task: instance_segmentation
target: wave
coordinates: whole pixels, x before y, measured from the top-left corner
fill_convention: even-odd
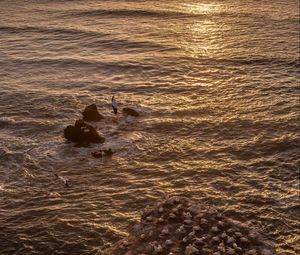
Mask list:
[[[295,55],[295,58],[283,58],[261,57],[247,57],[249,58],[244,57],[236,58],[237,57],[229,58],[215,58],[199,56],[195,56],[191,57],[190,56],[186,57],[175,57],[171,59],[163,59],[165,65],[171,65],[176,61],[178,68],[181,64],[190,68],[189,63],[197,64],[201,66],[206,65],[204,66],[222,67],[222,70],[224,67],[233,66],[241,67],[246,66],[278,66],[282,66],[290,68],[296,68],[296,69],[300,67],[300,61]]]
[[[300,62],[298,59],[292,60],[287,59],[271,58],[256,58],[252,59],[237,59],[221,60],[221,62],[223,62],[241,65],[270,65],[268,64],[277,65],[292,66],[297,68],[298,67],[299,67]]]
[[[34,131],[36,135],[36,133],[40,132],[42,133],[46,131],[44,130],[50,131],[48,130],[52,130],[54,131],[57,127],[57,123],[47,119],[36,119],[30,118],[22,119],[18,119],[11,117],[0,117],[0,128],[4,130],[5,129],[16,132],[20,134],[24,133],[28,134]]]
[[[103,38],[96,38],[93,40],[83,42],[83,46],[91,47],[95,47],[106,48],[110,50],[117,50],[115,51],[126,50],[132,52],[139,52],[139,51],[143,53],[146,51],[154,51],[158,52],[167,51],[173,51],[177,50],[177,48],[170,46],[152,42],[146,41],[137,41],[126,39],[120,38],[116,38],[107,37]]]
[[[262,58],[247,58],[249,59],[243,58],[198,58],[201,62],[205,61],[206,63],[205,64],[209,63],[213,65],[216,65],[221,64],[224,66],[232,65],[239,66],[249,66],[247,65],[254,66],[252,65],[259,66],[267,66],[272,65],[281,66],[285,66],[297,68],[300,66],[300,60],[296,58],[294,59],[274,58],[260,57]]]
[[[157,69],[157,63],[155,59],[133,61],[109,62],[91,59],[67,58],[47,58],[8,58],[4,60],[0,60],[0,64],[5,70],[5,67],[15,65],[24,65],[40,67],[41,65],[52,66],[59,66],[67,68],[74,67],[79,67],[95,69],[100,68],[104,70],[111,71],[141,70],[148,71]],[[241,67],[242,66],[275,66],[289,68],[289,69],[293,68],[298,69],[300,65],[300,61],[296,59],[263,58],[251,59],[226,59],[204,58],[197,58],[201,65],[213,66],[216,67],[220,66],[224,67],[235,66]],[[195,62],[195,60],[188,57],[178,59],[176,56],[168,59],[161,59],[160,68],[167,70],[171,69],[174,74],[173,64],[176,60],[177,68],[176,73],[183,71],[190,70],[190,66],[185,64],[191,61]]]
[[[77,16],[84,16],[111,17],[130,17],[135,18],[139,17],[139,18],[143,17],[148,18],[169,18],[188,17],[192,15],[190,14],[181,12],[171,11],[167,11],[159,10],[161,11],[147,10],[140,10],[118,9],[106,10],[104,9],[96,9],[98,10],[81,11],[77,12],[73,12],[68,15],[72,16],[76,15]]]
[[[186,11],[167,10],[133,9],[95,9],[97,10],[73,11],[68,13],[64,16],[80,17],[85,16],[109,18],[122,18],[126,17],[133,18],[152,18],[167,19],[178,18],[188,18],[207,19],[205,18],[214,19],[220,18],[237,19],[247,19],[258,20],[263,22],[272,23],[282,23],[282,22],[299,24],[299,17],[279,18],[275,18],[270,16],[265,13],[242,12],[228,11],[230,10],[222,11],[216,11],[209,13],[198,13]]]
[[[293,156],[293,150],[295,155],[299,153],[300,149],[299,143],[300,141],[299,137],[287,138],[288,137],[280,139],[274,140],[268,140],[264,138],[253,143],[249,143],[241,145],[237,145],[229,146],[226,148],[227,153],[234,155],[236,158],[248,160],[251,159],[256,159],[259,157],[266,157],[278,154],[279,155],[288,152],[290,158],[294,157]],[[291,165],[290,164],[289,169],[293,172],[297,168]],[[221,152],[225,149],[223,147],[219,152]]]
[[[84,68],[101,70],[111,72],[121,72],[133,70],[143,71],[148,70],[153,70],[155,66],[148,64],[142,64],[138,62],[128,62],[130,61],[122,62],[104,62],[96,60],[79,59],[71,58],[42,58],[44,59],[36,58],[30,59],[10,59],[3,61],[0,60],[0,66],[4,67],[8,65],[10,66],[15,65],[19,67],[22,66],[28,66],[29,69],[36,68],[40,69],[42,65],[43,66],[51,67],[72,68]]]
[[[17,27],[9,26],[0,26],[0,34],[1,32],[10,33],[28,33],[32,32],[37,33],[48,33],[62,35],[76,35],[95,36],[104,36],[109,35],[101,32],[100,32],[77,29],[72,28],[68,28],[48,27],[28,26]]]
[[[4,26],[0,26],[0,33],[20,33],[24,34],[29,33],[46,34],[52,36],[59,36],[61,40],[61,38],[73,39],[77,40],[81,38],[83,46],[92,47],[96,47],[107,48],[111,50],[127,50],[136,51],[140,50],[143,52],[149,50],[154,51],[173,51],[178,49],[173,46],[165,45],[158,43],[146,41],[139,41],[121,38],[113,38],[110,34],[96,31],[91,31],[78,29],[62,28],[52,28],[29,26],[20,27]],[[34,41],[44,40],[44,38],[37,37]],[[48,40],[50,38],[45,38]]]
[[[114,38],[109,34],[97,31],[93,31],[70,28],[47,27],[29,26],[20,27],[6,26],[0,26],[0,33],[43,33],[68,37],[69,40],[73,35],[77,40],[79,35],[83,39],[84,37],[83,45],[90,47],[99,47],[114,50],[126,50],[134,52],[156,51],[177,51],[181,49],[173,45],[165,45],[160,43],[147,41],[137,41],[121,38]],[[300,65],[300,61],[298,58],[292,59],[266,57],[248,58],[208,58],[200,56],[202,57],[184,58],[177,59],[178,63],[185,61],[195,61],[195,59],[199,60],[202,64],[217,65],[228,66],[226,65],[247,66],[249,65],[264,66],[274,65],[279,66],[286,66],[299,69]],[[145,15],[153,15],[157,12],[147,11],[143,11],[119,10],[115,11],[107,10],[88,11],[87,13],[117,13],[123,13],[123,15],[135,12]],[[69,60],[64,61],[68,64]],[[78,61],[77,59],[72,61]]]

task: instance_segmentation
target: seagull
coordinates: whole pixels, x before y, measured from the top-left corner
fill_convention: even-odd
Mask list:
[[[58,175],[55,173],[54,175],[59,179],[61,179],[64,183],[66,187],[69,187],[69,181],[63,177]]]
[[[115,114],[117,114],[118,108],[118,104],[113,95],[112,97],[112,107]]]

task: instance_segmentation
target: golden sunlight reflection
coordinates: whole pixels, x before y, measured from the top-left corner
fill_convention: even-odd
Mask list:
[[[0,196],[1,233],[0,238],[0,254],[108,254],[200,254],[206,245],[209,253],[224,253],[247,254],[256,247],[257,253],[261,250],[255,237],[256,227],[260,228],[262,237],[276,241],[281,254],[297,255],[297,226],[300,220],[294,216],[298,208],[298,170],[300,150],[298,145],[300,141],[298,113],[299,103],[298,89],[299,85],[299,5],[298,0],[278,1],[197,0],[127,1],[106,0],[72,1],[18,1],[0,1],[0,52],[4,52],[0,60]],[[225,235],[219,239],[217,235],[235,228],[236,244]],[[244,219],[249,222],[251,228],[243,228],[231,223]],[[204,236],[212,236],[206,240],[194,242]],[[109,250],[120,244],[115,253]],[[224,238],[224,247],[217,247]],[[201,228],[196,220],[199,215]]]
[[[217,38],[222,38],[224,27],[221,20],[214,18],[214,13],[218,13],[222,11],[225,5],[218,4],[196,3],[194,4],[183,4],[180,6],[181,10],[186,13],[195,15],[193,19],[190,20],[190,22],[181,23],[177,23],[175,28],[176,32],[180,34],[177,38],[177,46],[184,50],[186,52],[188,52],[191,57],[198,57],[202,56],[209,57],[214,57],[214,53],[218,51],[222,46],[222,44],[218,42]]]
[[[211,13],[217,11],[220,7],[221,6],[220,4],[204,3],[185,3],[182,5],[182,9],[187,12],[194,14],[198,14]]]
[[[114,234],[124,237],[128,236],[128,233],[119,229],[114,226],[110,224],[105,224],[101,226],[105,228],[112,233],[116,233]]]

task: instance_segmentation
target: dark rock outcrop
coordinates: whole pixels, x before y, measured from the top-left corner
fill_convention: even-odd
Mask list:
[[[103,119],[104,118],[98,111],[96,104],[92,104],[88,106],[84,109],[84,110],[82,114],[83,114],[83,120],[86,121],[90,122],[93,121],[99,121]]]
[[[156,254],[167,255],[261,255],[275,255],[276,253],[273,243],[269,241],[252,226],[231,219],[215,208],[210,206],[199,204],[185,197],[176,197],[167,198],[151,208],[146,208],[142,214],[140,223],[133,226],[129,236],[121,240],[105,251],[98,251],[102,255],[152,255]]]
[[[74,126],[70,125],[65,128],[64,133],[64,137],[69,141],[77,143],[80,146],[86,146],[90,144],[91,143],[103,143],[105,140],[105,138],[101,136],[93,126],[87,124],[82,120],[77,120]]]
[[[140,116],[140,114],[135,110],[131,108],[125,107],[127,108],[124,108],[122,109],[123,113],[127,114],[128,115],[136,117]]]

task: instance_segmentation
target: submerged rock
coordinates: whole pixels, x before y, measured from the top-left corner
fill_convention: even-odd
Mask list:
[[[122,109],[123,113],[127,114],[128,115],[136,117],[140,116],[140,114],[135,110],[131,108],[125,107],[127,108],[124,108]]]
[[[113,151],[110,149],[106,149],[102,150],[99,150],[91,153],[92,156],[96,158],[101,158],[105,156],[107,157],[111,157],[113,155]]]
[[[199,204],[185,197],[176,197],[167,198],[151,208],[147,208],[142,212],[140,223],[133,227],[128,237],[116,243],[112,247],[98,253],[102,255],[151,255],[155,254],[172,255],[213,255],[219,255],[232,254],[241,255],[246,254],[267,255],[275,255],[276,252],[272,243],[267,241],[265,237],[249,226],[240,222],[235,221],[225,216],[215,208]],[[251,234],[255,232],[255,235]]]
[[[90,144],[91,143],[103,143],[105,140],[105,138],[101,136],[93,126],[87,124],[82,120],[77,120],[74,126],[70,125],[65,128],[64,132],[64,136],[68,141],[77,143],[77,145],[81,146],[85,146]]]
[[[84,109],[84,110],[82,114],[83,114],[83,120],[86,121],[90,122],[93,121],[99,121],[103,119],[104,118],[98,111],[96,104],[92,104],[88,106]]]

